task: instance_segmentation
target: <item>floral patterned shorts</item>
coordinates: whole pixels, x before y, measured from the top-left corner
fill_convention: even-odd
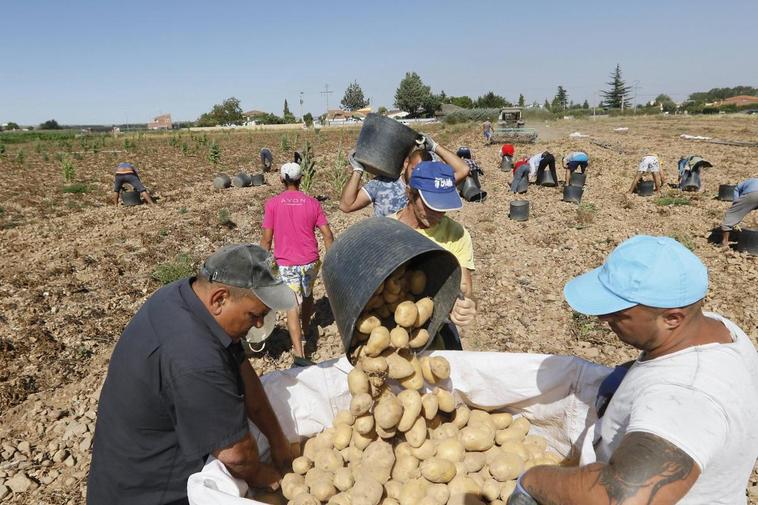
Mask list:
[[[321,263],[319,260],[305,265],[278,266],[278,272],[283,282],[287,284],[292,289],[296,295],[299,303],[302,303],[303,298],[310,297],[313,292],[313,287],[320,268]]]

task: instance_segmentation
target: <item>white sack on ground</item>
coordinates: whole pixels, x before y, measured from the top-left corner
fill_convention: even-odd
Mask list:
[[[429,355],[444,356],[450,363],[451,377],[442,383],[444,388],[453,390],[457,398],[474,407],[506,410],[513,413],[521,413],[533,423],[533,432],[545,436],[553,449],[565,457],[573,447],[577,450],[584,446],[591,448],[591,435],[585,444],[585,434],[593,432],[596,418],[594,404],[599,384],[611,369],[575,357],[533,354],[451,351],[435,351]],[[337,411],[349,408],[350,398],[346,376],[353,366],[343,357],[306,368],[294,368],[265,375],[261,380],[286,436],[292,441],[306,439],[329,427]],[[210,459],[202,472],[192,475],[187,484],[190,505],[228,505],[260,503],[241,497],[247,492],[236,483],[223,484],[218,480],[233,479],[228,473],[219,471],[220,462]],[[268,442],[253,426],[252,431],[263,457],[268,456]]]

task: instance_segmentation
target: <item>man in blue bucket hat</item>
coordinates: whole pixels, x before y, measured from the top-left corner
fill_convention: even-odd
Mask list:
[[[408,204],[398,212],[389,216],[409,226],[450,252],[458,259],[462,271],[461,284],[461,295],[456,302],[450,314],[450,321],[461,328],[472,324],[476,312],[476,305],[472,298],[472,274],[475,269],[471,236],[463,226],[447,216],[447,212],[461,209],[463,205],[456,188],[456,181],[453,168],[445,163],[432,161],[425,161],[418,164],[411,173],[407,190]],[[461,348],[460,341],[455,326],[450,325],[442,332],[446,348]]]
[[[745,503],[745,489],[758,453],[758,353],[747,335],[734,323],[716,314],[701,311],[708,288],[707,267],[690,251],[669,237],[636,236],[620,244],[601,266],[570,281],[564,288],[565,298],[574,310],[606,321],[620,340],[642,351],[621,380],[596,426],[593,445],[585,444],[578,467],[535,466],[522,474],[508,504],[582,503],[723,504]]]

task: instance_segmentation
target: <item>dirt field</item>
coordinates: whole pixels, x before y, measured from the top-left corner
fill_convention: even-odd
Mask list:
[[[259,240],[263,202],[281,188],[274,173],[267,176],[269,186],[212,190],[212,174],[256,168],[259,148],[271,147],[277,166],[307,139],[312,143],[318,164],[312,193],[330,196],[324,205],[336,235],[371,212],[346,216],[337,209],[340,173],[335,167],[338,151],[350,150],[358,130],[342,130],[275,132],[124,136],[114,139],[8,145],[0,164],[0,244],[4,266],[0,276],[0,501],[9,503],[54,504],[83,503],[98,393],[112,348],[130,317],[161,284],[153,275],[160,264],[195,266],[222,244]],[[431,126],[435,139],[451,148],[469,145],[486,173],[482,183],[489,196],[485,203],[469,203],[454,216],[470,230],[475,246],[475,292],[480,311],[476,325],[464,334],[464,347],[471,350],[572,354],[607,365],[634,358],[635,353],[594,320],[573,315],[562,297],[562,287],[569,278],[600,264],[609,251],[626,238],[639,233],[673,236],[695,251],[710,269],[711,287],[705,306],[739,323],[755,342],[758,337],[758,257],[729,250],[723,251],[706,242],[710,230],[719,223],[728,204],[714,199],[720,183],[734,183],[758,173],[758,149],[701,143],[680,139],[680,133],[755,142],[758,120],[753,117],[670,117],[627,119],[567,120],[539,125],[541,136],[536,146],[517,146],[517,154],[550,151],[558,158],[572,150],[585,150],[592,158],[582,206],[561,202],[560,188],[531,187],[526,197],[532,206],[529,221],[520,223],[508,219],[510,173],[498,171],[498,146],[483,146],[477,125]],[[694,195],[666,189],[681,205],[660,205],[658,199],[624,195],[642,154],[659,153],[670,182],[674,179],[676,162],[681,155],[699,154],[714,164],[704,174],[704,191]],[[109,205],[113,165],[126,160],[136,163],[147,186],[159,199],[159,205],[126,208]],[[318,339],[308,344],[316,361],[338,356],[342,351],[321,283],[316,286]],[[291,366],[287,333],[278,330],[265,351],[251,358],[260,374]],[[69,159],[75,167],[74,181],[87,184],[87,193],[63,193],[62,159]],[[206,157],[212,139],[220,145],[221,163],[215,167]],[[758,478],[753,472],[750,503],[758,503]],[[758,213],[753,213],[742,226],[758,228]],[[569,138],[576,130],[591,137]]]

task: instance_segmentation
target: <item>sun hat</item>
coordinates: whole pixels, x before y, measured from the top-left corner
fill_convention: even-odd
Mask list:
[[[588,315],[604,315],[640,305],[658,308],[674,308],[687,306],[704,298],[708,289],[708,270],[696,255],[672,238],[640,235],[624,241],[611,252],[602,266],[569,281],[564,288],[564,295],[568,303],[575,311]]]
[[[250,290],[268,307],[275,310],[287,310],[293,308],[296,304],[295,294],[281,279],[274,271],[274,263],[273,258],[269,253],[259,246],[254,244],[233,244],[222,248],[207,259],[201,268],[200,273],[211,281]]]
[[[443,162],[425,161],[420,163],[413,169],[409,183],[410,187],[417,190],[426,206],[435,211],[444,212],[461,209],[463,205],[456,188],[453,168]]]
[[[288,181],[299,181],[302,175],[302,170],[300,165],[294,162],[290,162],[282,165],[280,169],[280,175],[283,180]]]

